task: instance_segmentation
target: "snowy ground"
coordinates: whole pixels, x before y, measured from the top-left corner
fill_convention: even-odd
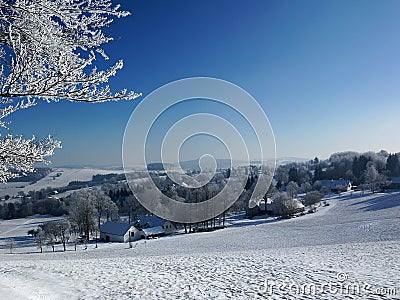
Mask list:
[[[205,233],[178,235],[147,241],[138,241],[132,250],[125,244],[101,244],[97,250],[90,244],[88,250],[83,250],[52,253],[47,249],[45,254],[35,253],[36,249],[28,246],[16,249],[14,254],[9,254],[7,249],[0,250],[0,295],[4,299],[203,299],[400,299],[400,192],[389,194],[378,194],[362,196],[349,194],[340,198],[328,200],[330,206],[321,208],[319,212],[294,219],[279,221],[271,219],[265,220],[260,218],[252,220],[232,219],[228,229]],[[14,235],[9,231],[8,237]]]

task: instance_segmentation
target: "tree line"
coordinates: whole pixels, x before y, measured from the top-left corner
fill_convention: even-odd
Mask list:
[[[390,178],[400,176],[400,155],[396,153],[391,154],[385,151],[381,151],[377,153],[371,152],[364,153],[350,152],[343,152],[332,154],[328,160],[319,160],[317,157],[313,160],[301,163],[293,163],[282,165],[277,168],[275,177],[276,181],[276,187],[280,190],[286,187],[289,182],[293,182],[297,184],[301,190],[306,191],[310,186],[313,187],[316,182],[322,180],[334,180],[343,179],[351,181],[353,185],[359,186],[362,188],[370,188],[374,190],[383,189],[389,184]]]

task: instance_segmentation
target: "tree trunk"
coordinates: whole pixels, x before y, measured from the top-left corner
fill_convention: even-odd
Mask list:
[[[101,219],[101,215],[99,212],[98,223],[98,230],[100,230],[100,223]]]
[[[66,250],[66,241],[64,233],[62,233],[62,237],[63,249],[64,253]]]
[[[86,219],[85,230],[86,241],[89,242],[89,234],[90,230],[89,217],[90,216],[86,215]]]

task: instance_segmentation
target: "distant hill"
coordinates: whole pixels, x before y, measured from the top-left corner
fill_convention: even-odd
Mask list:
[[[276,163],[277,165],[281,165],[295,162],[297,163],[306,162],[312,159],[308,158],[292,157],[281,157],[283,158],[278,158],[276,159]]]
[[[123,170],[123,166],[119,166],[115,165],[111,166],[93,165],[58,165],[51,168],[81,169],[94,169],[109,170],[111,173],[115,171],[121,172]],[[164,165],[171,169],[177,167],[177,165],[172,163],[165,163],[157,162],[147,163],[147,169],[150,171],[164,171]],[[294,162],[305,162],[310,160],[312,158],[290,157],[281,157],[276,159],[276,166],[286,164]],[[198,163],[198,160],[189,160],[187,161],[180,162],[181,167],[185,170],[200,170]],[[231,167],[231,159],[216,159],[217,164],[217,168],[222,169],[226,169]],[[261,165],[261,160],[251,160],[249,164],[257,165]],[[246,165],[245,161],[235,161],[235,163],[241,165]],[[268,160],[263,164],[273,165],[273,160]],[[138,170],[142,170],[144,167],[139,165],[135,167]]]
[[[123,170],[123,166],[113,165],[100,165],[102,164],[97,165],[93,165],[87,164],[89,165],[75,164],[67,164],[65,165],[57,165],[52,167],[52,168],[56,168],[61,169],[59,168],[74,169],[98,169],[102,170],[119,171]]]
[[[163,171],[165,166],[170,169],[177,168],[177,164],[156,162],[147,164],[147,169],[150,171]],[[190,160],[181,162],[180,161],[180,165],[183,170],[195,170],[200,171],[199,160]],[[305,162],[310,160],[309,158],[289,157],[285,157],[276,159],[276,165],[280,165],[295,162]],[[231,167],[231,159],[216,159],[217,165],[217,169],[227,169]],[[261,160],[252,160],[249,164],[257,165],[261,165]],[[247,163],[244,161],[235,161],[235,164],[241,165],[245,165]],[[273,161],[270,160],[264,163],[267,164],[272,165]]]

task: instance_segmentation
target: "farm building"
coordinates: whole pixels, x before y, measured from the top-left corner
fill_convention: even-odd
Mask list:
[[[344,191],[349,191],[352,189],[352,185],[350,181],[348,180],[321,180],[319,181],[323,188],[324,187],[329,188],[330,191],[335,193],[346,192]]]
[[[164,228],[165,234],[171,234],[176,232],[177,231],[177,227],[175,223],[167,220],[167,222],[166,220],[162,226],[163,230]]]
[[[139,215],[135,224],[137,228],[149,228],[153,227],[162,226],[165,221],[161,218],[157,216],[151,215]]]
[[[165,235],[166,233],[166,232],[162,226],[155,226],[157,227],[153,227],[143,228],[142,231],[146,239],[149,238],[153,238]]]
[[[170,221],[166,221],[159,217],[152,215],[139,215],[137,221],[133,223],[135,227],[140,229],[143,233],[146,238],[150,238],[157,237],[174,233],[178,230],[176,224]]]
[[[391,177],[390,182],[391,182],[389,188],[392,189],[400,189],[400,177]]]
[[[131,224],[128,224],[109,221],[100,226],[100,238],[106,242],[126,242],[135,241],[145,237],[143,232]]]

